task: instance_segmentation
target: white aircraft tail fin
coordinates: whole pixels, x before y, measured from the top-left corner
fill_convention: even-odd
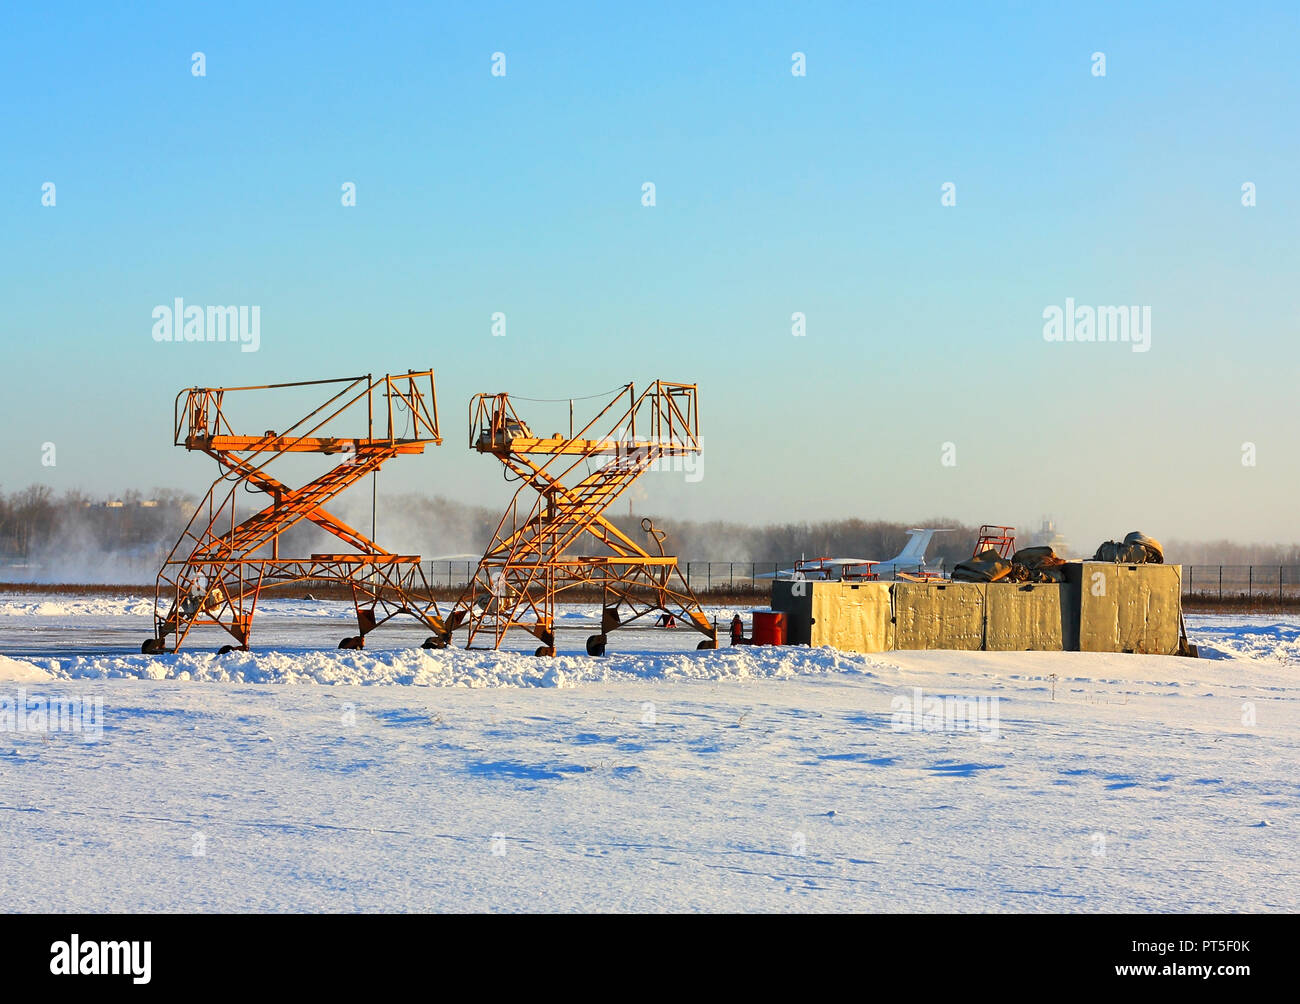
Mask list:
[[[909,540],[896,560],[900,562],[915,561],[920,561],[924,559],[929,543],[935,531],[931,529],[911,529],[909,533]]]
[[[909,540],[898,556],[885,564],[899,566],[924,564],[927,549],[934,534],[940,532],[948,532],[943,529],[914,528],[908,531]]]

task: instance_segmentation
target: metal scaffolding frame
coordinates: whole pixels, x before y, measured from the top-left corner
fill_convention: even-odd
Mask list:
[[[520,484],[471,580],[445,621],[447,631],[429,638],[429,645],[446,644],[452,630],[467,628],[466,648],[485,636],[496,649],[512,628],[527,630],[540,641],[536,655],[555,654],[555,605],[560,594],[585,587],[601,589],[602,631],[587,639],[587,654],[603,655],[610,631],[657,611],[670,623],[680,620],[705,636],[698,648],[717,648],[717,631],[679,570],[676,557],[664,552],[665,535],[647,518],[641,523],[656,554],[632,540],[603,515],[610,505],[658,460],[699,453],[697,386],[656,380],[638,395],[631,383],[621,387],[587,424],[575,431],[571,414],[569,435],[534,436],[506,393],[476,395],[470,402],[470,447],[496,457]],[[596,545],[598,554],[573,554],[578,544]]]
[[[173,652],[179,649],[195,626],[217,626],[235,640],[221,650],[246,649],[261,592],[301,581],[343,584],[351,590],[359,633],[342,640],[339,648],[362,648],[367,633],[398,614],[412,615],[442,637],[446,630],[418,556],[393,554],[327,511],[324,505],[398,455],[422,453],[427,445],[440,445],[433,370],[380,377],[364,376],[247,387],[183,389],[174,404],[174,445],[212,457],[222,469],[159,571],[155,589],[155,634],[141,645],[145,654],[164,652],[170,634]],[[250,435],[235,432],[226,412],[228,396],[317,386],[332,392],[327,399],[282,431]],[[305,519],[352,549],[336,553],[314,553],[307,557],[281,557],[280,536]],[[340,455],[341,461],[303,486],[293,489],[267,470],[288,454]],[[355,418],[365,405],[365,433],[358,436],[325,435],[328,426],[342,415]],[[240,491],[269,495],[270,504],[241,520],[235,513]],[[381,397],[382,414],[375,416],[377,395]],[[394,422],[406,425],[400,435]]]

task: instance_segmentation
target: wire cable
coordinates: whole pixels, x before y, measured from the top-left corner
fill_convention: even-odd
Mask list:
[[[532,403],[559,403],[590,400],[607,397],[616,392],[620,392],[627,389],[628,384],[621,384],[607,391],[584,396],[547,399],[526,397],[512,393],[508,396],[513,400],[526,401]]]

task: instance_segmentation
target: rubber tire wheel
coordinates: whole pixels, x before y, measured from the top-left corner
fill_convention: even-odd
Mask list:
[[[341,640],[338,646],[339,650],[358,650],[364,648],[364,636],[359,635],[347,637]]]
[[[589,636],[586,642],[586,651],[589,656],[597,657],[605,655],[607,643],[607,636],[603,634]]]
[[[698,643],[697,650],[715,650],[717,647],[717,642],[707,639],[706,639]]]
[[[161,654],[165,651],[165,642],[161,638],[152,637],[146,639],[142,644],[140,653],[148,655]]]
[[[543,645],[543,646],[538,647],[534,654],[537,657],[549,657],[555,655],[555,648],[552,646]]]
[[[448,643],[447,639],[436,636],[431,636],[426,639],[420,648],[428,650],[437,649],[442,649],[447,647]]]

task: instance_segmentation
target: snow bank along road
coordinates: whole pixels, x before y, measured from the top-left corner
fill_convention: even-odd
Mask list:
[[[140,638],[149,613],[87,599],[79,609],[24,607],[0,600],[0,652],[0,707],[0,899],[6,910],[476,910],[1295,911],[1300,905],[1297,847],[1300,788],[1300,622],[1290,618],[1194,617],[1191,631],[1211,657],[1203,660],[1068,653],[894,653],[866,656],[807,649],[675,651],[695,641],[683,632],[636,632],[606,659],[393,648],[353,652],[282,647],[221,657],[197,650],[163,658],[81,652],[53,626]],[[264,638],[290,638],[302,617],[337,615],[289,609]],[[570,611],[581,629],[595,609]]]

